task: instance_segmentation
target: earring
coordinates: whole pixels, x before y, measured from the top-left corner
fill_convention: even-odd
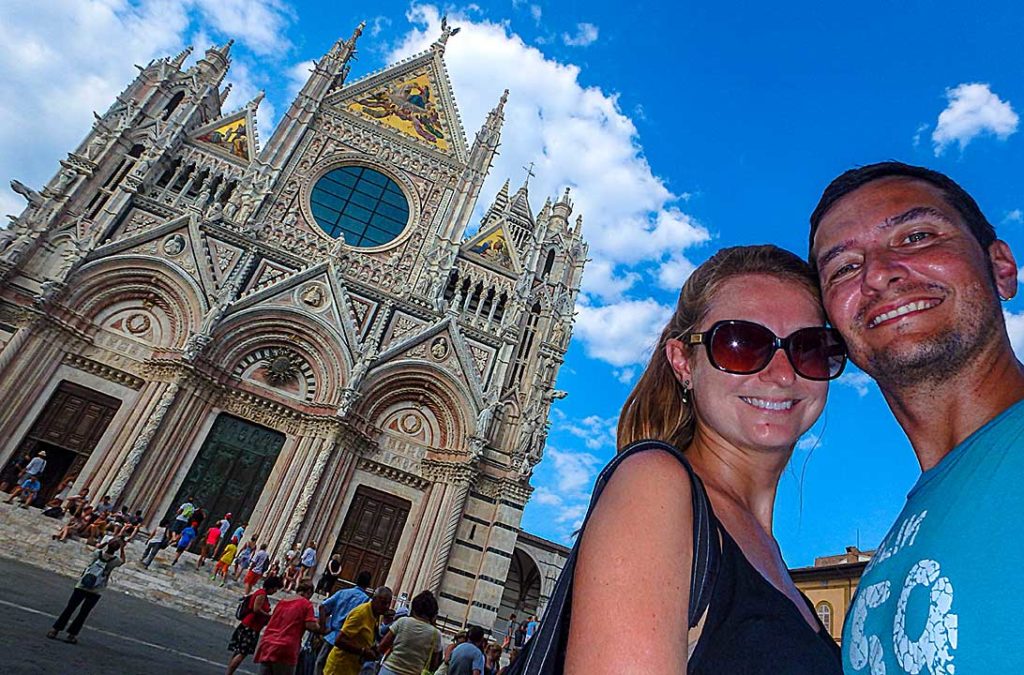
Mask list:
[[[690,392],[692,391],[689,380],[685,380],[683,383],[683,390],[681,396],[681,401],[685,404],[689,403]]]

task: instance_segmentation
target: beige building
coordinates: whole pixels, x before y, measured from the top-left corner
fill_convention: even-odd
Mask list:
[[[809,598],[823,624],[837,642],[841,644],[844,620],[850,607],[861,576],[874,551],[863,551],[851,546],[842,554],[816,558],[813,566],[801,568],[791,569],[790,574],[797,588]]]
[[[519,531],[533,468],[541,460],[556,377],[571,335],[574,309],[587,252],[568,192],[533,212],[525,183],[513,193],[507,182],[486,209],[477,210],[480,191],[499,145],[507,91],[471,139],[466,139],[442,56],[453,30],[447,27],[428,51],[352,83],[346,78],[362,27],[319,59],[291,107],[263,144],[255,124],[260,96],[233,112],[225,112],[230,45],[210,49],[193,67],[183,66],[190,52],[148,63],[39,191],[11,182],[28,204],[0,240],[0,466],[27,452],[47,451],[46,491],[64,477],[143,512],[153,527],[192,495],[215,517],[230,511],[275,552],[314,539],[323,562],[332,552],[341,555],[348,580],[364,567],[399,593],[435,589],[448,627],[472,623],[490,627],[509,612],[534,613],[547,596],[559,565],[548,558],[560,548]],[[482,211],[480,229],[467,238],[467,229]]]

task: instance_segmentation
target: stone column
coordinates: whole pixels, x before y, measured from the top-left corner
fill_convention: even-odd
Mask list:
[[[106,492],[112,496],[115,503],[120,499],[129,480],[134,473],[154,437],[160,428],[166,414],[174,402],[180,387],[179,382],[174,381],[166,384],[164,390],[147,423],[135,440],[110,486]]]
[[[431,566],[427,588],[436,593],[440,586],[446,569],[458,526],[461,520],[470,488],[476,473],[473,467],[465,464],[432,462],[431,468],[436,480],[441,479],[446,483],[444,501],[442,508],[446,514]],[[424,469],[428,464],[424,462]]]
[[[327,438],[318,438],[308,452],[316,452],[316,457],[312,469],[306,477],[302,492],[294,508],[290,519],[286,527],[283,541],[287,546],[294,542],[298,536],[298,532],[305,518],[324,471],[332,452],[336,445],[337,434],[335,431]]]

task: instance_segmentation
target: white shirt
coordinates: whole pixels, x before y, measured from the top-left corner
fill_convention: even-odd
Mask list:
[[[46,465],[46,460],[39,456],[32,458],[24,470],[27,475],[38,475],[42,473]]]

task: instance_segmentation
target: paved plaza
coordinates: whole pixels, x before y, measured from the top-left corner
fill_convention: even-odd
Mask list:
[[[31,674],[78,675],[122,675],[172,673],[205,674],[224,673],[228,656],[226,645],[232,629],[223,623],[211,621],[161,606],[118,592],[116,570],[110,585],[88,619],[77,646],[46,639],[45,634],[63,608],[76,580],[11,560],[0,559],[0,613],[0,644],[4,645],[3,673],[10,675]],[[257,668],[249,661],[238,673],[253,673]]]

